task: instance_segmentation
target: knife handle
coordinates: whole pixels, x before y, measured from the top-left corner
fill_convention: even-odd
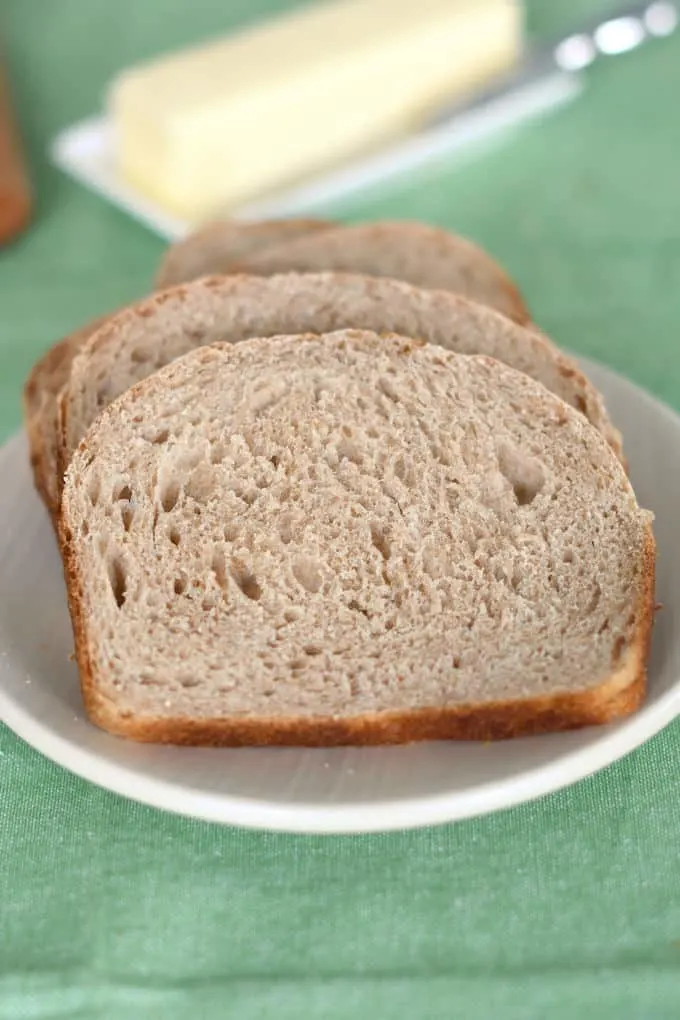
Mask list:
[[[6,78],[0,65],[0,245],[7,243],[25,228],[30,217],[32,206],[31,191],[18,133],[12,110]]]

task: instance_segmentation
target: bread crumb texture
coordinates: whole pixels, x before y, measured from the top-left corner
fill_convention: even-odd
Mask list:
[[[62,537],[86,703],[93,717],[108,728],[146,738],[220,743],[220,721],[225,721],[224,742],[249,742],[248,728],[256,719],[275,742],[280,720],[294,728],[319,721],[316,743],[334,742],[354,719],[356,739],[380,739],[380,719],[401,720],[383,739],[411,739],[439,732],[403,722],[510,703],[545,707],[543,728],[559,728],[549,699],[591,697],[609,683],[612,697],[644,678],[644,655],[652,607],[653,551],[648,514],[639,509],[622,467],[602,436],[577,413],[533,380],[488,357],[470,357],[396,337],[344,330],[324,336],[280,337],[198,348],[137,385],[107,408],[87,434],[69,467],[63,498]]]

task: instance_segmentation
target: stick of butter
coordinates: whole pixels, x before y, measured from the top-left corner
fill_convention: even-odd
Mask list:
[[[415,128],[432,110],[515,63],[521,47],[521,14],[514,0],[338,0],[306,7],[227,38],[124,71],[112,84],[107,101],[114,128],[120,172],[129,183],[171,212],[193,222],[230,209],[234,205],[368,151]]]

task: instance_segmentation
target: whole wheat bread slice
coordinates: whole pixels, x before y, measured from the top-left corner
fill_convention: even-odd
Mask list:
[[[264,275],[295,271],[299,272],[338,271],[399,279],[420,287],[452,291],[494,308],[520,323],[529,323],[530,315],[516,286],[504,270],[485,252],[470,241],[441,229],[414,222],[383,222],[368,225],[344,226],[307,235],[263,250],[228,267],[228,271]]]
[[[642,699],[653,602],[654,548],[649,515],[639,509],[624,470],[600,434],[576,412],[534,381],[488,357],[464,356],[394,336],[347,331],[320,337],[269,338],[197,349],[143,381],[106,409],[91,428],[68,469],[62,504],[61,539],[85,705],[92,721],[111,732],[141,740],[186,744],[363,744],[446,738],[498,738],[611,721],[635,709]]]
[[[273,220],[244,223],[228,220],[221,220],[208,223],[169,247],[163,257],[156,275],[155,285],[159,290],[192,280],[205,275],[212,275],[225,271],[235,261],[250,257],[263,249],[334,227],[332,221],[308,218],[298,218],[287,220]]]
[[[57,398],[69,375],[73,358],[94,332],[115,312],[91,321],[58,342],[45,353],[33,367],[24,388],[24,414],[35,484],[53,519],[58,510],[60,489],[57,452],[59,438],[58,427]],[[211,223],[193,233],[184,240],[170,246],[165,255],[158,273],[159,280],[171,281],[218,271],[222,266],[255,253],[261,248],[332,226],[331,222],[318,219],[292,219],[245,223],[229,221]]]
[[[24,386],[23,397],[24,420],[29,444],[30,459],[36,488],[53,519],[58,509],[60,488],[57,452],[59,438],[57,396],[69,378],[73,358],[89,338],[106,321],[106,317],[101,317],[86,324],[51,347],[34,365]]]
[[[221,340],[232,342],[280,333],[324,332],[351,327],[380,331],[393,331],[467,354],[488,354],[536,378],[568,403],[582,411],[620,455],[620,436],[609,421],[601,397],[572,361],[536,332],[519,326],[497,312],[450,293],[422,290],[394,280],[331,273],[327,274],[292,274],[270,277],[219,277],[202,279],[151,298],[125,311],[97,332],[73,361],[69,385],[64,389],[62,405],[63,433],[61,464],[64,469],[81,438],[103,408],[133,384],[195,347]]]

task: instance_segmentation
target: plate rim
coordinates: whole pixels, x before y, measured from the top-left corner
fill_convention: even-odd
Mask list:
[[[102,760],[96,752],[72,743],[17,707],[0,687],[0,718],[16,735],[53,762],[92,784],[131,800],[184,817],[250,829],[312,835],[361,834],[415,829],[480,817],[530,802],[572,785],[617,762],[650,739],[680,714],[680,681],[655,704],[646,707],[589,746],[571,752],[510,779],[490,782],[466,791],[400,800],[383,800],[360,805],[334,804],[322,807],[302,804],[280,807],[261,800],[230,794],[209,793],[189,787],[177,787],[167,780],[148,776],[123,764]]]
[[[626,756],[659,732],[680,714],[680,674],[671,687],[657,700],[616,725],[599,729],[602,735],[589,744],[506,779],[488,781],[468,790],[358,804],[345,803],[277,805],[258,798],[203,791],[192,787],[177,787],[170,780],[148,775],[136,768],[101,757],[98,752],[57,733],[16,703],[0,682],[0,718],[14,733],[53,762],[84,779],[129,799],[185,817],[246,828],[299,834],[359,834],[413,829],[478,817],[528,802],[572,785]],[[680,433],[680,416],[670,406],[608,366],[588,358],[577,357],[586,372],[592,370],[610,375],[620,387],[650,405]],[[10,456],[26,440],[19,430],[0,447],[0,461]]]

